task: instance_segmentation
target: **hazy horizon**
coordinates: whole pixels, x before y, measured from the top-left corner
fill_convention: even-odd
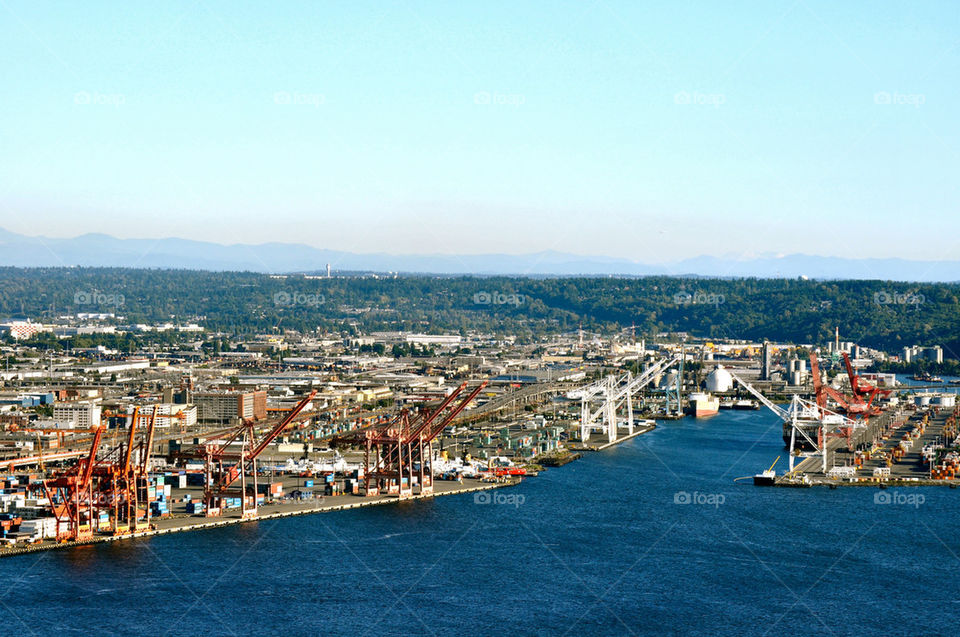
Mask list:
[[[734,5],[656,6],[599,2],[454,5],[409,2],[240,6],[229,3],[134,5],[6,2],[0,49],[9,62],[0,113],[2,226],[13,232],[58,238],[98,232],[122,238],[178,237],[224,244],[286,242],[360,253],[419,254],[526,254],[547,251],[664,263],[702,255],[813,254],[857,258],[958,259],[957,122],[960,14],[950,2],[904,5],[896,3],[759,2]]]

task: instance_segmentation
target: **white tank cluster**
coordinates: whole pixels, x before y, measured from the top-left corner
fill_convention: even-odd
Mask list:
[[[914,404],[919,407],[935,406],[945,408],[953,408],[956,403],[956,394],[952,393],[944,393],[922,392],[914,395]]]
[[[951,408],[955,406],[956,402],[956,394],[950,393],[943,393],[934,399],[934,404],[941,407],[946,408]]]
[[[726,392],[732,389],[734,381],[731,375],[722,365],[718,365],[714,370],[707,375],[706,380],[706,389],[710,392]]]

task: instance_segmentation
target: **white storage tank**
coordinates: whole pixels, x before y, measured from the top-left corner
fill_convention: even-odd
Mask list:
[[[937,395],[935,404],[941,407],[948,408],[953,408],[956,403],[956,394],[949,393]]]
[[[931,401],[931,394],[927,393],[919,393],[914,396],[914,401],[915,405],[920,407],[929,406]]]
[[[726,392],[731,390],[733,386],[733,378],[729,372],[724,369],[722,365],[718,365],[706,378],[706,390],[713,393],[722,392]]]

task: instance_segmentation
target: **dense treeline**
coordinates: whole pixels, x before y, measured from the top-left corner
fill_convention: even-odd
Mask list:
[[[51,321],[60,315],[81,312],[115,312],[129,322],[196,321],[211,329],[239,335],[281,329],[363,332],[386,330],[463,332],[473,329],[516,335],[526,340],[550,332],[576,330],[581,321],[585,329],[609,333],[635,325],[638,335],[681,330],[695,335],[815,343],[831,340],[835,326],[840,326],[841,338],[892,351],[911,344],[942,344],[952,359],[960,349],[960,284],[913,284],[872,281],[814,281],[791,279],[712,279],[664,277],[625,278],[540,278],[427,276],[312,278],[295,275],[283,279],[257,273],[95,268],[0,268],[0,316],[22,316]]]

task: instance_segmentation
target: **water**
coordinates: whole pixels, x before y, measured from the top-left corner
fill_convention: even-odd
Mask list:
[[[476,504],[472,494],[363,510],[300,517],[0,560],[0,576],[8,590],[0,599],[3,634],[110,634],[407,635],[559,635],[682,634],[705,635],[955,635],[959,612],[960,542],[956,534],[960,492],[940,487],[911,490],[758,488],[732,480],[765,469],[782,450],[780,426],[773,414],[762,412],[723,412],[710,420],[665,422],[656,431],[499,492],[500,503]],[[879,493],[892,496],[893,503],[874,503]]]
[[[943,383],[932,383],[928,381],[914,381],[909,374],[897,374],[897,380],[903,385],[897,389],[904,389],[908,390],[914,387],[925,387],[924,391],[943,392],[960,393],[960,386],[948,384],[958,379],[958,377],[950,376],[941,376]]]

